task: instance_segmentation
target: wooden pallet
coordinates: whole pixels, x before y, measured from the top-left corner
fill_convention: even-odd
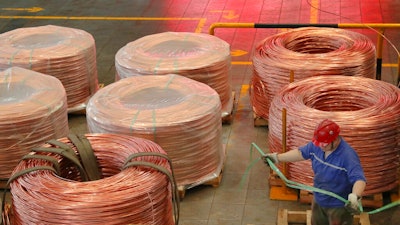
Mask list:
[[[276,173],[272,172],[269,177],[270,190],[274,190],[274,192],[270,194],[270,198],[276,200],[287,200],[298,201],[305,204],[311,204],[313,200],[313,193],[309,191],[303,190],[299,190],[286,187],[284,183]],[[378,193],[373,195],[363,196],[362,201],[362,206],[370,208],[379,208],[385,205],[383,193]],[[397,196],[396,194],[397,188],[391,194],[392,201],[395,201]],[[298,192],[296,200],[293,195]],[[278,189],[279,191],[275,191]]]
[[[204,183],[198,185],[202,185],[211,186],[215,188],[219,186],[222,180],[223,171],[222,168],[218,176],[209,180],[204,182]],[[180,200],[184,199],[185,196],[188,189],[184,186],[178,186],[178,192],[179,198]]]
[[[218,176],[211,179],[203,182],[204,183],[199,184],[199,186],[202,185],[211,186],[215,188],[219,187],[220,184],[222,180],[223,172],[225,166],[226,156],[226,146],[224,143],[223,148],[223,152],[224,156],[222,165]],[[185,186],[178,186],[177,188],[178,190],[178,194],[181,201],[185,196],[188,188]]]
[[[264,127],[268,126],[268,120],[265,119],[259,116],[258,116],[254,113],[253,112],[254,126],[255,127]]]
[[[379,208],[383,206],[384,204],[384,202],[383,193],[377,193],[379,194],[375,194],[367,196],[363,196],[361,202],[362,200],[362,205],[363,207],[374,208]],[[313,199],[313,195],[311,192],[303,190],[300,190],[299,198],[299,202],[309,204],[311,204]]]
[[[285,186],[285,184],[283,180],[277,175],[275,171],[271,170],[270,171],[270,172],[268,180],[270,188],[272,186],[276,186],[280,187]]]
[[[224,115],[222,118],[222,123],[225,124],[231,124],[233,120],[234,116],[234,114],[236,107],[235,108],[236,104],[236,95],[234,91],[232,93],[232,103],[229,107],[230,111],[229,109],[229,113],[228,115]]]
[[[277,225],[302,224],[311,225],[311,217],[312,213],[311,210],[301,211],[290,211],[286,209],[279,209],[278,212],[277,221]],[[358,225],[370,225],[369,215],[366,213],[362,213],[359,215],[355,215],[354,217],[353,224]]]

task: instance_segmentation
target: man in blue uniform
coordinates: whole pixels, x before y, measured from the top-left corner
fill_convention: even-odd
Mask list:
[[[314,193],[314,199],[312,205],[312,225],[349,225],[353,223],[352,213],[350,211],[354,212],[359,209],[360,199],[367,183],[364,174],[358,155],[350,145],[339,135],[340,129],[336,123],[327,119],[322,122],[315,128],[313,140],[304,146],[298,148],[281,154],[273,153],[264,155],[274,163],[283,162],[292,162],[310,159],[312,163],[312,168],[314,172],[314,187],[335,193],[340,196],[349,200],[349,204],[345,206],[343,202],[333,197],[319,193]]]

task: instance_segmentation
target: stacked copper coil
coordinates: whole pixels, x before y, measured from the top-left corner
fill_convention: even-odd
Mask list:
[[[99,90],[90,100],[87,107],[87,120],[89,131],[93,133],[116,133],[136,136],[152,140],[161,146],[172,160],[177,184],[182,187],[189,188],[218,177],[222,167],[224,154],[222,144],[221,105],[217,92],[207,85],[197,81],[178,75],[135,76],[122,79]]]
[[[67,94],[68,108],[69,112],[74,112],[84,109],[87,101],[90,96],[97,91],[98,87],[95,41],[90,34],[82,30],[51,25],[44,26],[20,28],[0,34],[0,71],[12,66],[22,67],[58,78],[63,84]]]
[[[269,147],[271,152],[282,152],[282,109],[287,109],[287,150],[295,149],[311,141],[315,127],[324,119],[330,119],[338,123],[341,129],[341,136],[355,149],[359,156],[367,179],[365,194],[373,194],[391,190],[398,184],[398,176],[400,143],[400,89],[393,85],[382,81],[367,78],[336,75],[330,76],[318,76],[304,79],[285,86],[274,98],[270,108],[269,127]],[[290,179],[306,184],[312,185],[313,174],[309,161],[288,163],[288,174]]]
[[[0,178],[5,180],[9,178],[13,170],[22,156],[29,152],[32,147],[43,143],[47,140],[53,138],[58,138],[64,136],[69,132],[68,122],[66,92],[60,81],[54,77],[18,67],[12,67],[0,73],[0,172]]]
[[[144,139],[127,136],[111,134],[88,134],[75,137],[75,140],[70,137],[53,140],[36,148],[20,162],[13,172],[13,176],[10,180],[10,188],[12,196],[11,212],[8,213],[9,223],[14,225],[23,224],[115,224],[141,224],[170,225],[178,223],[178,215],[173,200],[172,190],[175,189],[170,161],[161,147],[153,142]],[[88,142],[96,161],[99,178],[83,181],[83,173],[77,169],[81,166],[87,168],[83,160],[82,151],[77,147],[76,140],[82,144]],[[71,160],[76,156],[80,156],[82,163]]]
[[[272,36],[261,41],[256,47],[253,62],[254,69],[251,84],[250,95],[254,113],[258,116],[268,120],[269,107],[274,96],[282,87],[290,82],[290,74],[293,72],[294,82],[311,76],[328,75],[335,75],[358,76],[374,78],[376,65],[375,52],[374,44],[365,35],[347,30],[332,28],[317,28],[309,27],[307,28],[299,28]]]
[[[233,102],[231,91],[231,77],[230,73],[231,63],[230,47],[228,43],[212,35],[199,33],[179,32],[164,32],[143,37],[129,43],[119,50],[115,56],[116,80],[123,78],[140,75],[154,75],[177,74],[187,77],[206,84],[213,88],[219,94],[222,107],[222,116],[230,114],[231,106]]]

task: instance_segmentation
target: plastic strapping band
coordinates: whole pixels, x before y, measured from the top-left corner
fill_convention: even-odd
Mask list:
[[[88,177],[85,170],[84,169],[79,160],[75,154],[71,154],[68,150],[59,148],[52,148],[40,147],[36,147],[38,148],[33,148],[32,151],[37,152],[46,152],[55,153],[63,156],[68,159],[72,162],[77,166],[80,173],[83,181],[87,181],[88,179]]]
[[[14,174],[13,175],[13,176],[9,178],[7,183],[6,186],[7,187],[11,184],[10,183],[19,177],[26,174],[34,171],[43,170],[49,170],[54,172],[57,173],[57,172],[53,167],[47,166],[35,166],[37,167],[33,167],[26,169],[22,170]],[[0,225],[3,225],[3,218],[2,220],[3,209],[5,208],[6,196],[7,191],[6,190],[7,188],[5,188],[3,192],[1,209],[0,210]]]
[[[51,162],[52,163],[55,170],[57,174],[60,174],[60,166],[56,158],[55,158],[51,156],[45,155],[41,155],[35,154],[33,155],[30,154],[23,156],[21,160],[32,159],[40,159]]]
[[[97,159],[94,153],[90,143],[86,137],[82,135],[83,136],[74,135],[70,134],[72,135],[68,135],[68,137],[73,143],[76,147],[78,151],[85,170],[90,181],[97,180],[101,179],[101,174],[99,170],[99,166],[97,162]]]
[[[58,146],[58,147],[68,151],[69,153],[74,155],[76,154],[75,152],[68,144],[61,142],[57,140],[52,139],[52,140],[47,141],[46,143],[56,146]]]
[[[177,190],[176,186],[173,186],[176,184],[174,176],[171,175],[168,170],[160,166],[153,163],[140,161],[135,161],[133,162],[129,162],[122,168],[124,169],[135,166],[144,166],[156,169],[161,172],[165,174],[169,179],[173,190]],[[173,191],[172,194],[174,205],[174,209],[175,225],[178,225],[179,223],[179,196],[178,196],[176,191]]]
[[[161,153],[153,152],[138,152],[140,153],[131,154],[126,160],[124,164],[123,169],[129,167],[127,166],[132,165],[132,162],[130,162],[132,159],[145,156],[155,156],[163,158],[167,160],[169,164],[171,170],[172,180],[170,179],[173,192],[174,209],[174,211],[176,223],[179,222],[179,213],[180,209],[179,200],[180,202],[179,195],[177,185],[175,179],[175,177],[171,159],[166,155]],[[168,178],[170,176],[167,174]],[[165,170],[164,167],[163,170]]]

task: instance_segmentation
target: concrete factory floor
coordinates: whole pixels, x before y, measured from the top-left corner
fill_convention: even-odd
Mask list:
[[[170,31],[177,31],[208,33],[210,25],[217,22],[261,23],[277,24],[324,23],[393,23],[400,22],[400,1],[386,0],[375,1],[345,0],[302,0],[298,1],[290,0],[168,0],[80,0],[68,1],[27,0],[23,1],[0,1],[0,33],[23,27],[30,27],[50,24],[81,29],[91,33],[96,41],[98,73],[99,83],[106,85],[114,82],[115,70],[114,62],[116,52],[126,44],[146,35]],[[311,207],[307,204],[294,201],[273,200],[269,198],[268,169],[261,161],[255,164],[246,175],[246,169],[250,163],[250,148],[253,141],[267,153],[268,126],[256,126],[252,108],[250,104],[248,90],[252,71],[251,58],[256,43],[268,36],[286,30],[282,28],[278,29],[232,28],[219,28],[214,31],[216,36],[226,41],[231,45],[232,57],[232,87],[235,94],[235,106],[232,112],[232,120],[223,126],[223,139],[227,153],[221,181],[217,187],[202,185],[187,190],[180,206],[180,225],[276,225],[278,209],[285,208],[289,210],[305,210]],[[384,40],[382,80],[393,84],[397,84],[397,54]],[[378,225],[400,224],[400,209],[398,206],[370,216],[371,224]],[[71,133],[87,133],[85,115],[70,115],[69,124]],[[384,33],[398,49],[400,46],[400,33],[398,29],[389,29]],[[367,35],[376,43],[377,34],[365,28],[356,30]]]

